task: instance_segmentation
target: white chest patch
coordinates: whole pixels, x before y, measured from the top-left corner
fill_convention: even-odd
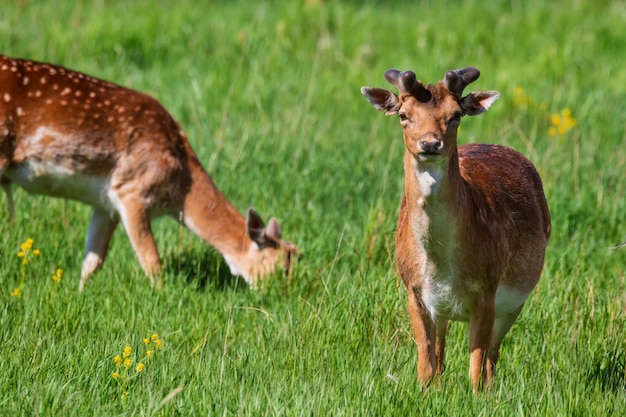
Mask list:
[[[440,184],[444,174],[442,167],[434,163],[425,170],[420,170],[415,161],[414,163],[414,170],[418,185],[421,191],[420,205],[422,205],[428,197],[435,193],[438,185]]]

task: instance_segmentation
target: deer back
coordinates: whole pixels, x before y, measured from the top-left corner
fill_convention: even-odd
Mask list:
[[[102,201],[98,194],[104,180],[112,187],[131,180],[147,184],[169,183],[166,193],[173,192],[180,197],[189,186],[189,177],[184,174],[190,156],[195,158],[184,134],[176,122],[159,102],[148,95],[59,66],[0,56],[0,134],[2,139],[0,162],[0,171],[14,182],[31,192],[76,199],[96,206]],[[142,191],[152,193],[151,198],[156,199],[165,191],[152,188]]]

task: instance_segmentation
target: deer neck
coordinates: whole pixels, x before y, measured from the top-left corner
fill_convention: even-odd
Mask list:
[[[462,185],[457,152],[456,149],[448,155],[427,158],[416,157],[408,151],[405,152],[404,160],[405,178],[405,191],[408,202],[417,207],[426,209],[428,206],[454,204],[455,197],[460,195],[459,190]]]
[[[246,219],[225,197],[215,185],[208,174],[195,158],[191,158],[190,164],[191,178],[190,192],[185,197],[180,220],[186,227],[210,244],[220,252],[228,264],[232,274],[242,276],[249,282],[252,275],[247,257],[255,245],[248,236],[246,232]]]
[[[459,171],[458,158],[456,150],[449,155],[423,160],[407,151],[404,158],[405,172],[405,188],[406,214],[414,237],[434,258],[442,261],[452,256],[450,251],[456,246],[456,238],[458,227],[457,221],[458,217],[457,209],[460,203],[459,199],[463,194],[460,189],[462,185]]]

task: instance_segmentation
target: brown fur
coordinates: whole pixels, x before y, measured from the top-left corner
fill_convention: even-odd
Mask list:
[[[155,276],[157,287],[161,286],[159,256],[150,225],[152,217],[166,214],[183,223],[224,255],[233,273],[242,275],[251,285],[283,264],[289,269],[291,257],[298,250],[291,244],[281,239],[280,227],[275,219],[271,219],[267,229],[256,212],[250,209],[247,220],[235,209],[217,188],[200,163],[181,128],[162,105],[150,96],[55,65],[0,56],[0,179],[9,203],[9,218],[13,217],[13,203],[9,184],[16,183],[29,192],[76,200],[94,206],[81,274],[80,290],[90,274],[100,268],[105,259],[110,239],[117,224],[121,219],[143,268],[152,281]]]
[[[446,73],[446,78],[435,86],[423,86],[411,72],[387,71],[386,78],[400,89],[399,96],[387,90],[365,87],[361,90],[374,107],[387,113],[400,115],[406,149],[404,158],[405,188],[398,224],[396,243],[397,268],[408,291],[408,307],[418,349],[418,378],[427,385],[434,375],[442,373],[447,324],[449,320],[470,321],[470,377],[473,390],[478,391],[481,380],[490,388],[503,338],[513,324],[540,276],[550,232],[550,217],[540,178],[532,164],[521,154],[509,148],[491,145],[468,145],[457,147],[457,131],[461,115],[476,115],[486,111],[498,96],[498,92],[478,92],[462,97],[461,93],[467,84],[478,77],[478,70],[469,68]]]

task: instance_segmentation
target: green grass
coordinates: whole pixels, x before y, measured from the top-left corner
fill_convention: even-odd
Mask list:
[[[243,282],[229,276],[224,261],[198,238],[166,219],[155,222],[155,232],[166,270],[163,291],[152,291],[121,228],[115,233],[108,261],[81,295],[77,289],[90,209],[77,203],[31,196],[15,188],[17,211],[14,225],[0,224],[0,415],[138,415],[293,416],[518,415],[566,416],[621,415],[626,405],[626,249],[607,249],[626,240],[626,162],[623,106],[626,84],[623,56],[626,33],[626,6],[620,1],[425,1],[365,2],[283,1],[62,1],[52,2],[8,1],[0,14],[1,53],[58,63],[153,94],[178,118],[218,186],[241,211],[252,205],[265,217],[279,218],[286,238],[299,244],[305,255],[290,279],[273,278],[264,291],[250,291]],[[525,153],[541,171],[554,225],[542,279],[504,343],[493,394],[473,397],[469,383],[467,325],[459,322],[450,326],[446,373],[425,393],[415,379],[416,352],[406,310],[405,291],[394,270],[394,231],[402,189],[402,140],[397,120],[375,112],[358,91],[362,85],[387,86],[382,75],[387,68],[413,69],[424,82],[437,82],[446,70],[469,65],[480,67],[483,76],[470,87],[476,90],[498,89],[503,95],[487,114],[463,121],[459,142],[503,143]],[[111,374],[117,369],[112,359],[128,344],[141,357],[143,339],[156,332],[165,346],[129,384],[126,402]],[[42,253],[29,264],[21,298],[10,296],[20,280],[19,245],[30,236]],[[578,125],[559,137],[548,136],[551,114],[570,109]],[[65,271],[57,287],[50,278],[58,267]],[[515,99],[518,86],[527,100]]]

